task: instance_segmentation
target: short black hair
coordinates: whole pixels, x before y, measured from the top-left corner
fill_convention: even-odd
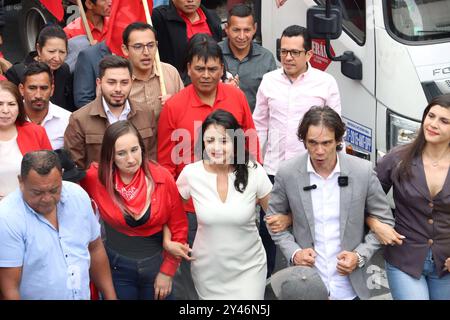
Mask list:
[[[152,31],[155,37],[155,40],[157,40],[157,33],[155,28],[149,24],[141,22],[136,22],[129,24],[125,29],[122,34],[122,40],[124,45],[128,45],[129,39],[131,32],[137,30],[141,31],[150,30]]]
[[[221,64],[223,64],[223,55],[222,50],[215,39],[214,39],[209,35],[205,33],[198,33],[193,36],[188,43],[186,59],[186,67],[188,63],[192,63],[194,57],[202,58],[205,62],[209,59],[218,58]]]
[[[59,25],[55,24],[51,24],[46,26],[45,26],[41,29],[39,34],[37,40],[36,44],[40,46],[39,47],[41,50],[45,45],[48,39],[57,38],[64,40],[66,48],[67,49],[68,44],[68,40],[66,34],[63,29]]]
[[[127,68],[130,74],[131,77],[132,73],[132,70],[131,63],[126,59],[122,57],[115,55],[110,55],[105,57],[100,61],[99,66],[99,78],[102,78],[104,75],[106,70],[108,69],[123,68]]]
[[[291,25],[284,29],[282,33],[281,38],[286,37],[295,37],[299,36],[303,37],[304,41],[304,49],[308,51],[312,49],[312,41],[309,33],[307,29],[304,27],[297,25]]]
[[[40,175],[46,175],[50,173],[53,168],[57,168],[60,173],[62,173],[62,169],[60,161],[58,155],[54,151],[48,150],[40,150],[26,153],[23,158],[21,164],[21,179],[25,180],[32,169]]]
[[[47,73],[48,76],[51,84],[53,83],[53,74],[51,71],[50,67],[45,63],[41,62],[33,61],[25,67],[24,72],[21,78],[21,84],[24,84],[29,76],[35,75],[43,73]]]
[[[306,112],[298,127],[297,134],[298,139],[303,142],[306,148],[306,140],[308,131],[310,126],[317,126],[321,124],[335,133],[335,142],[342,142],[344,135],[346,131],[346,127],[339,114],[334,110],[328,106],[313,106]],[[343,146],[338,145],[337,149],[340,150]]]
[[[232,16],[240,17],[243,18],[251,16],[252,17],[254,22],[256,21],[254,13],[252,9],[249,5],[243,4],[237,4],[230,9],[228,13],[227,23],[230,23],[230,20]]]

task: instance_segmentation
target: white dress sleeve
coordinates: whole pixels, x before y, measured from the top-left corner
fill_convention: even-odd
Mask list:
[[[189,170],[189,165],[185,167],[184,167],[179,176],[176,182],[178,189],[179,192],[181,196],[184,200],[188,200],[191,196],[191,187],[189,183],[189,172],[192,170]]]
[[[257,166],[254,170],[255,170],[256,179],[257,183],[257,193],[256,195],[258,199],[262,199],[270,193],[272,189],[272,184],[266,172],[262,166],[261,164],[257,163],[256,162]]]

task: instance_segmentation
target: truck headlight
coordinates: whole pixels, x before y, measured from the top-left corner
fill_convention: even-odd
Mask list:
[[[420,127],[421,123],[419,122],[408,119],[395,114],[388,111],[388,126],[389,130],[387,140],[387,146],[388,150],[398,145],[406,144],[412,142],[416,136]]]

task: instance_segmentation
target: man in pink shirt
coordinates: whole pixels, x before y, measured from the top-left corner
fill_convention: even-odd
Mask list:
[[[92,34],[93,38],[98,42],[104,41],[108,27],[109,20],[109,16],[111,11],[112,0],[82,0],[83,7],[85,11],[88,24]],[[81,17],[79,17],[67,25],[64,29],[68,39],[72,38],[79,35],[85,35],[86,33]]]
[[[256,103],[253,118],[263,152],[263,159],[264,167],[272,182],[281,162],[292,158],[300,152],[305,151],[303,144],[299,144],[296,135],[298,125],[307,111],[313,106],[329,106],[341,115],[341,107],[339,91],[336,81],[331,75],[312,67],[309,62],[313,55],[310,35],[306,28],[296,25],[291,25],[284,30],[281,37],[280,53],[282,68],[269,72],[264,75],[256,96]],[[276,248],[263,222],[260,232],[268,257],[268,272],[270,273],[275,264],[275,256]],[[273,222],[270,217],[267,222],[270,226]],[[264,216],[264,212],[261,212],[261,220]]]

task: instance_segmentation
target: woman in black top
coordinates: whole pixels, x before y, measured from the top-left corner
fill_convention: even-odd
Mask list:
[[[409,144],[395,148],[379,160],[376,169],[380,181],[386,193],[393,187],[393,196],[395,204],[395,231],[384,225],[379,224],[379,230],[373,229],[379,235],[383,233],[379,231],[384,229],[384,236],[380,239],[384,243],[392,244],[385,248],[386,270],[390,289],[394,299],[405,300],[450,300],[450,137],[450,93],[433,99],[424,111],[420,129],[414,141]]]
[[[46,63],[52,70],[54,78],[54,91],[51,97],[51,102],[67,110],[72,111],[74,110],[72,83],[72,77],[70,73],[69,67],[64,61],[67,55],[67,38],[65,33],[61,27],[57,25],[50,25],[45,27],[40,32],[36,44],[36,51],[30,52],[23,62],[14,65],[6,71],[5,75],[8,80],[18,85],[22,80],[25,69],[27,65],[34,61],[40,61]]]

